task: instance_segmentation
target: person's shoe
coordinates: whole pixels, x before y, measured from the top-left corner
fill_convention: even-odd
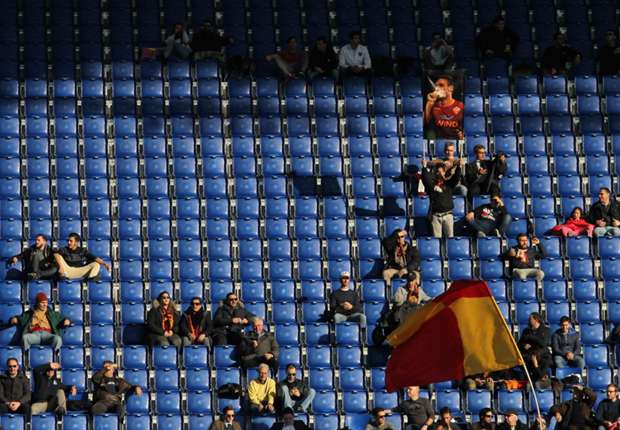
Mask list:
[[[480,231],[477,232],[477,236],[478,238],[482,238],[486,237],[486,234],[484,232]]]
[[[67,410],[65,408],[61,407],[57,407],[55,410],[55,414],[61,416],[66,414],[67,412]]]
[[[27,279],[30,280],[37,280],[39,279],[39,275],[36,273],[28,273],[27,275]]]

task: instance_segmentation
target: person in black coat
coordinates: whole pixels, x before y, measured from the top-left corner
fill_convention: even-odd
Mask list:
[[[556,429],[567,430],[596,430],[598,427],[597,419],[593,413],[592,409],[596,401],[596,393],[589,388],[581,385],[577,385],[573,387],[573,397],[569,400],[553,406],[550,410],[550,415],[556,419]]]
[[[420,260],[418,249],[406,241],[407,233],[405,229],[396,229],[392,234],[384,239],[382,243],[386,254],[386,258],[383,273],[384,280],[389,287],[391,280],[394,276],[402,277],[406,277],[411,273],[415,275],[418,282],[420,281],[420,276],[419,272]]]
[[[490,235],[504,235],[505,230],[511,222],[511,217],[508,213],[499,195],[492,195],[490,203],[481,205],[465,215],[465,219],[476,232],[478,237],[484,237]]]
[[[240,301],[235,293],[232,292],[227,294],[225,302],[220,306],[215,314],[214,319],[213,343],[216,345],[224,345],[228,344],[239,345],[242,338],[242,332],[245,326],[250,322],[254,320],[255,315],[246,309]]]
[[[319,77],[331,77],[337,80],[338,72],[338,57],[331,45],[325,37],[319,37],[316,41],[315,46],[310,50],[309,59],[308,75],[311,79]]]
[[[56,275],[58,268],[51,249],[45,236],[39,233],[35,238],[34,244],[30,247],[24,249],[21,253],[11,257],[8,261],[8,265],[15,264],[20,260],[22,261],[23,273],[24,277],[30,280],[46,280],[51,279]]]
[[[486,149],[481,145],[474,146],[475,159],[467,164],[465,170],[465,177],[468,195],[471,202],[473,197],[479,195],[492,194],[500,194],[500,189],[499,184],[501,177],[507,170],[506,155],[500,151],[494,159],[486,159]]]
[[[456,168],[456,172],[452,176],[448,178],[446,174],[447,173],[444,165],[430,165],[428,160],[423,160],[422,180],[430,201],[429,217],[433,236],[438,238],[445,237],[451,238],[454,234],[453,201],[453,196],[455,189],[459,184],[461,172],[460,166]]]
[[[542,64],[544,73],[552,74],[552,75],[568,73],[573,67],[581,62],[581,54],[575,49],[568,45],[566,35],[561,32],[557,32],[554,37],[554,44],[545,49],[542,60]]]
[[[180,314],[175,305],[172,301],[169,293],[163,290],[153,302],[152,306],[147,315],[147,330],[146,341],[152,346],[166,346],[173,345],[178,348],[182,345],[182,341],[179,335],[179,328]]]
[[[223,48],[232,42],[231,38],[220,35],[216,28],[212,26],[211,22],[205,21],[202,26],[193,36],[190,45],[196,60],[210,58],[214,58],[221,62],[224,61],[224,57]]]
[[[193,297],[190,305],[182,315],[179,325],[179,330],[184,346],[193,345],[205,345],[209,346],[211,342],[210,337],[213,331],[213,323],[209,314],[202,306],[200,297]]]
[[[33,373],[35,384],[35,388],[32,394],[32,402],[31,413],[34,415],[52,411],[63,416],[67,410],[67,405],[66,392],[70,392],[72,396],[77,394],[77,386],[73,386],[63,385],[57,376],[56,371],[61,368],[60,364],[55,362],[51,362],[40,365],[34,369]]]
[[[30,415],[31,399],[31,388],[29,379],[20,369],[19,363],[16,358],[10,357],[6,362],[7,371],[0,376],[0,414],[13,413],[26,415]]]
[[[551,354],[549,350],[551,338],[550,329],[545,325],[541,315],[537,312],[532,312],[528,319],[528,325],[523,331],[519,339],[518,346],[524,359],[534,383],[546,377],[547,370],[552,362]]]
[[[518,35],[505,26],[505,18],[498,16],[492,24],[482,29],[477,38],[477,46],[483,56],[492,57],[510,57],[515,50],[519,40]]]

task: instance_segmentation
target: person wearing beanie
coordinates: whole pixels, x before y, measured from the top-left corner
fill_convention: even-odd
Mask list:
[[[55,351],[59,351],[62,344],[62,331],[71,324],[70,320],[59,313],[50,307],[47,295],[40,291],[35,298],[35,306],[18,316],[15,316],[10,319],[10,323],[17,326],[21,329],[22,343],[24,351],[28,351],[32,345],[51,345]]]
[[[163,291],[159,295],[153,302],[152,306],[147,315],[147,343],[152,346],[166,346],[173,345],[178,348],[182,346],[182,341],[179,335],[179,324],[181,316],[175,305],[172,301],[170,295],[167,291]]]

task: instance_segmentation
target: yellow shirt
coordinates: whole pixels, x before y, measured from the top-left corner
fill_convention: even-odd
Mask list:
[[[37,327],[41,329],[45,329],[47,331],[51,331],[51,327],[45,312],[39,309],[34,309],[33,315],[31,323],[31,327],[33,328]]]
[[[267,404],[273,405],[274,403],[276,392],[276,385],[274,379],[268,378],[265,383],[260,382],[258,378],[251,381],[248,388],[248,394],[250,403],[255,404],[263,404],[266,400]]]

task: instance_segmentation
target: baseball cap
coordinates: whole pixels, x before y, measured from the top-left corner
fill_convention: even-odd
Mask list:
[[[341,278],[350,278],[350,273],[347,271],[342,271],[340,275]]]

